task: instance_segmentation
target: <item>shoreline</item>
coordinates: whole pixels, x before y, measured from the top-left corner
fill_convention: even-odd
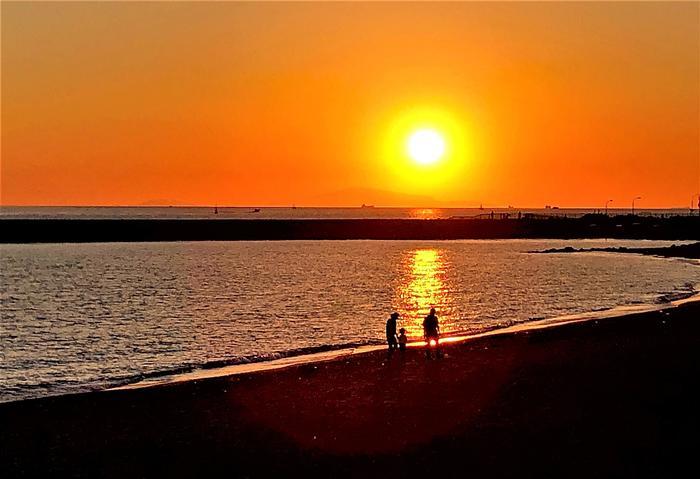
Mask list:
[[[90,386],[63,392],[21,397],[0,401],[0,405],[19,402],[108,391],[136,389],[227,376],[253,373],[339,359],[351,355],[366,354],[385,349],[384,341],[379,340],[352,343],[321,345],[295,350],[287,350],[255,356],[213,360],[202,363],[168,367],[159,370],[113,378],[95,379]],[[690,301],[700,300],[700,284],[692,285],[688,283],[686,288],[679,288],[669,293],[659,293],[649,302],[643,302],[545,318],[524,319],[520,322],[510,321],[509,325],[497,326],[475,331],[451,332],[449,336],[443,336],[443,342],[447,343],[468,341],[487,336],[496,336],[561,325],[573,322],[601,319],[669,308]],[[686,259],[694,265],[700,265],[692,256],[660,255],[655,253],[659,250],[675,252],[687,252],[686,247],[691,247],[691,252],[698,249],[700,242],[680,245],[624,249],[606,248],[602,252],[616,254],[639,254],[653,257],[659,260],[676,261]],[[601,251],[601,249],[584,248],[573,252]],[[408,345],[415,348],[422,345],[422,341],[416,341]],[[538,251],[544,253],[560,253],[560,249]],[[495,240],[500,241],[529,241],[525,240]]]
[[[0,406],[25,402],[82,395],[155,388],[177,384],[243,375],[256,374],[283,369],[305,366],[357,356],[387,351],[384,342],[348,347],[334,347],[310,353],[284,355],[276,359],[246,360],[211,367],[208,363],[191,368],[179,368],[172,372],[167,371],[144,374],[144,378],[133,380],[114,380],[116,384],[94,389],[63,394],[57,394],[5,401],[0,401]],[[665,302],[659,296],[654,303],[645,303],[617,306],[609,308],[526,321],[502,327],[496,327],[473,333],[457,333],[441,337],[442,344],[463,343],[484,338],[506,336],[544,329],[560,327],[583,322],[596,321],[670,309],[692,302],[700,302],[700,290],[677,293],[683,297]],[[411,348],[420,348],[425,346],[425,341],[412,341],[407,345]]]
[[[336,349],[306,354],[292,355],[276,359],[239,363],[210,368],[200,368],[190,371],[153,377],[91,392],[107,392],[159,387],[175,384],[247,374],[251,374],[344,359],[351,356],[374,353],[386,350],[386,344],[380,344]],[[445,336],[441,337],[441,343],[463,343],[482,338],[504,336],[557,327],[584,322],[618,318],[636,314],[662,311],[693,302],[700,302],[700,291],[693,290],[685,297],[665,302],[621,306],[605,309],[522,322],[504,327],[498,327],[475,333]],[[426,343],[422,341],[409,342],[407,347],[416,348],[424,347]]]
[[[586,320],[505,335],[494,335],[443,345],[443,358],[429,360],[418,347],[391,356],[380,352],[262,372],[130,390],[107,391],[0,404],[0,459],[9,477],[44,475],[96,477],[191,477],[205,472],[241,477],[265,477],[295,474],[310,477],[384,477],[391,475],[420,478],[433,473],[455,478],[468,465],[470,475],[478,477],[680,477],[693,465],[696,431],[700,424],[700,362],[696,356],[700,341],[700,301],[688,300],[672,308],[595,320]]]

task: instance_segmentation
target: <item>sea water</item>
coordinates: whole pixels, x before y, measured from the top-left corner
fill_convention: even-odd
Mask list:
[[[235,363],[257,361],[336,348],[382,343],[386,318],[393,310],[402,314],[398,325],[407,329],[410,338],[420,338],[422,319],[431,307],[436,307],[444,335],[473,333],[535,320],[638,304],[650,304],[693,293],[700,280],[700,267],[692,261],[613,253],[536,254],[531,251],[560,247],[637,246],[664,246],[672,243],[659,241],[548,240],[466,240],[458,241],[306,241],[122,243],[0,245],[1,272],[0,301],[0,402],[99,389],[159,375]]]

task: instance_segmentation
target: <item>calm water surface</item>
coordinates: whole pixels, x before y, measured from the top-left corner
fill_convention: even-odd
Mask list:
[[[688,261],[606,253],[556,254],[530,254],[531,250],[567,246],[668,245],[657,241],[466,240],[462,241],[332,241],[58,244],[0,246],[2,270],[0,325],[0,401],[12,400],[96,389],[151,375],[228,362],[260,360],[327,347],[382,342],[385,318],[394,309],[404,314],[400,325],[417,339],[423,317],[431,306],[437,307],[444,333],[473,332],[527,321],[626,305],[654,302],[666,294],[689,292],[700,283],[700,267]]]

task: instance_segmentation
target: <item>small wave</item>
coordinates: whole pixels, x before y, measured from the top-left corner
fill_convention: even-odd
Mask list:
[[[216,369],[236,365],[263,362],[292,357],[339,350],[345,350],[374,345],[381,344],[381,341],[361,341],[359,342],[353,342],[337,344],[298,348],[277,352],[244,356],[227,359],[223,359],[215,360],[173,368],[166,369],[119,378],[119,380],[111,383],[112,386],[120,386],[149,379],[156,379],[162,377],[184,374],[199,370],[203,370]]]
[[[381,344],[381,341],[359,341],[328,345],[298,348],[277,352],[242,356],[225,359],[220,359],[199,363],[185,364],[175,367],[140,373],[107,378],[96,378],[92,380],[80,379],[63,379],[55,381],[44,381],[33,384],[18,385],[10,388],[5,388],[0,395],[0,403],[59,395],[76,394],[117,387],[144,381],[185,374],[200,371],[223,368],[229,366],[258,363],[293,357],[340,350],[350,350],[366,346]]]

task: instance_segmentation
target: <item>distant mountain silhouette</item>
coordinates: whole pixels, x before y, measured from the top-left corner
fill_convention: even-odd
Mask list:
[[[363,204],[368,205],[373,205],[379,207],[404,207],[419,208],[423,207],[427,208],[432,207],[456,207],[463,206],[465,203],[447,202],[437,200],[429,196],[408,194],[384,190],[369,188],[348,188],[316,196],[312,202],[317,205],[336,207],[358,207]]]
[[[286,207],[292,204],[302,207],[359,207],[364,204],[379,207],[432,208],[455,208],[478,207],[479,202],[435,200],[432,196],[409,194],[372,188],[354,187],[325,193],[309,197],[307,201],[291,202],[287,204],[272,204],[249,202],[249,204],[228,204],[224,201],[217,206],[222,207],[248,207],[255,204],[267,207]],[[213,207],[214,203],[210,204],[190,203],[170,198],[153,198],[134,205],[140,207]]]

